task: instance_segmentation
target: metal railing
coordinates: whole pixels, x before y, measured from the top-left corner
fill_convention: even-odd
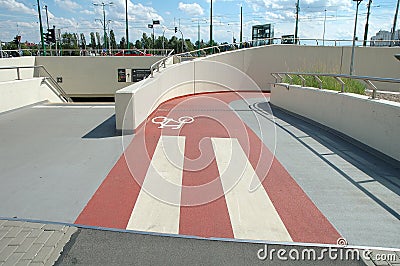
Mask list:
[[[360,80],[366,83],[372,92],[372,99],[376,98],[376,92],[382,92],[384,93],[390,91],[390,92],[399,93],[397,92],[388,90],[384,91],[379,91],[375,85],[371,82],[397,83],[400,84],[400,79],[390,78],[385,78],[366,76],[360,76],[341,74],[334,74],[314,73],[292,72],[275,72],[270,74],[276,79],[274,85],[283,82],[284,76],[289,80],[289,84],[293,86],[293,76],[297,76],[301,81],[303,87],[305,87],[306,81],[305,76],[309,76],[314,77],[319,84],[319,89],[323,89],[322,88],[323,81],[319,77],[329,77],[333,78],[340,84],[341,88],[341,92],[345,92],[345,88],[346,84],[342,79],[347,79]]]
[[[44,66],[40,65],[38,66],[16,66],[4,67],[0,67],[0,71],[3,70],[16,70],[17,78],[17,80],[22,80],[21,75],[21,69],[32,69],[35,71],[33,75],[35,77],[43,77],[53,89],[55,89],[59,94],[66,102],[72,102],[72,100],[66,93],[62,88],[54,79]],[[45,74],[45,76],[41,75],[41,69]]]
[[[156,68],[158,73],[160,70],[160,65],[163,64],[163,67],[166,68],[166,62],[170,57],[171,59],[173,52],[174,54],[174,50],[171,50],[168,55],[160,60],[159,60],[152,65],[151,64],[150,71],[151,72],[150,77],[153,78],[154,76],[154,71]]]

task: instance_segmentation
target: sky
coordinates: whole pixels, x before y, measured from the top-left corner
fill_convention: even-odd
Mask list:
[[[200,39],[209,42],[210,8],[210,0],[128,0],[129,28],[129,38],[132,43],[141,37],[144,31],[149,35],[153,31],[146,26],[154,20],[160,20],[161,24],[154,28],[155,36],[161,36],[165,30],[165,36],[169,38],[174,35],[174,26],[179,27],[185,39],[189,38],[194,42],[198,39],[200,25]],[[295,22],[296,0],[213,0],[213,39],[218,42],[232,42],[233,36],[239,41],[240,25],[240,8],[243,7],[243,40],[251,40],[251,26],[272,23],[274,27],[275,38],[283,35],[294,34]],[[102,29],[103,13],[102,6],[97,6],[92,3],[104,3],[107,23],[107,28],[114,30],[118,42],[125,34],[125,0],[100,1],[96,0],[40,0],[43,28],[47,28],[45,5],[47,5],[49,23],[50,27],[54,26],[62,32],[85,33],[86,40],[90,40],[89,32],[99,32],[102,36]],[[299,37],[313,39],[344,39],[351,40],[353,35],[356,4],[353,0],[300,0],[299,27]],[[0,0],[0,41],[10,41],[17,35],[21,35],[23,42],[27,41],[37,43],[40,38],[37,0]],[[380,30],[392,30],[397,0],[372,0],[368,40]],[[357,34],[359,40],[363,38],[366,20],[368,0],[364,0],[359,7]]]

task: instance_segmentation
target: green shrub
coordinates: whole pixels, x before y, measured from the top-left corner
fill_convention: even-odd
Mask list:
[[[362,82],[358,80],[350,79],[341,79],[345,84],[344,92],[353,93],[365,95],[366,85]],[[322,88],[329,90],[341,91],[342,86],[336,79],[332,77],[328,77],[320,76],[322,83]],[[312,87],[319,88],[320,86],[319,82],[313,76],[309,76],[303,75],[305,82],[305,87]],[[299,76],[292,75],[293,80],[292,84],[298,85],[302,85],[302,81]],[[283,80],[284,83],[290,83],[289,77],[285,77]]]

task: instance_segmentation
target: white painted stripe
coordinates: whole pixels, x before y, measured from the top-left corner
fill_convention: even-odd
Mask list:
[[[263,186],[261,184],[255,191],[250,191],[250,185],[255,182],[261,183],[237,139],[212,138],[217,163],[224,191],[233,231],[235,238],[244,239],[250,239],[276,241],[293,242],[287,230]]]
[[[179,230],[181,192],[183,168],[185,143],[185,137],[181,136],[161,136],[158,143],[139,195],[126,228],[132,230],[157,232],[161,233],[178,234]]]

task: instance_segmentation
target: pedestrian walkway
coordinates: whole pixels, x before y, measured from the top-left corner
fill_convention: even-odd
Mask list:
[[[69,241],[72,235],[77,231],[76,227],[67,226],[56,224],[49,224],[26,222],[10,220],[0,220],[0,266],[17,265],[53,265],[59,257],[64,247]]]

